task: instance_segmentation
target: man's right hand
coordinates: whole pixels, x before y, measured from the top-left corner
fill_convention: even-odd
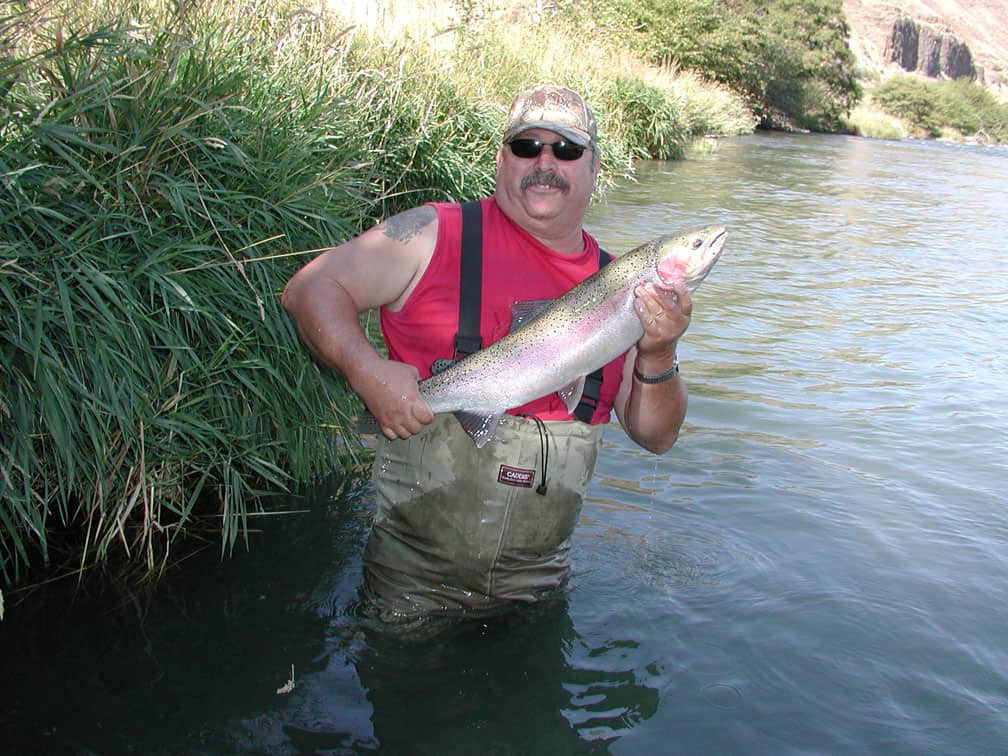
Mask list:
[[[355,382],[353,387],[377,421],[382,433],[391,440],[408,438],[417,433],[426,425],[433,422],[434,415],[427,403],[420,395],[418,389],[419,374],[414,366],[403,363],[384,359],[373,365],[367,376]]]

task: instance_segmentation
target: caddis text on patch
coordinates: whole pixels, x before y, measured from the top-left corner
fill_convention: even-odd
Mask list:
[[[526,469],[517,468],[506,465],[501,465],[498,477],[498,482],[507,485],[530,488],[533,483],[535,475],[535,471]]]

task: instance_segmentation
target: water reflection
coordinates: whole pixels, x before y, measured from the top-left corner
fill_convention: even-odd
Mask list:
[[[354,579],[339,578],[336,601],[342,608],[326,623],[324,648],[301,671],[295,691],[280,704],[234,718],[201,737],[201,745],[244,749],[268,747],[270,753],[334,751],[406,753],[604,753],[605,744],[654,714],[658,706],[658,690],[648,684],[648,670],[626,665],[626,649],[631,642],[607,641],[603,647],[589,647],[575,630],[564,595],[526,611],[480,620],[451,620],[414,627],[407,631],[391,626],[375,626],[360,616],[355,590],[346,589],[359,578],[359,561],[348,570]],[[332,589],[320,584],[315,593],[325,595]]]
[[[255,551],[222,563],[213,550],[203,553],[168,576],[155,592],[130,594],[124,602],[110,607],[103,596],[73,596],[72,585],[65,593],[67,606],[51,593],[38,609],[22,605],[19,616],[2,627],[4,648],[17,648],[20,654],[4,663],[5,678],[23,680],[16,690],[4,690],[18,699],[6,724],[19,753],[94,752],[172,753],[210,745],[210,753],[229,743],[202,740],[215,724],[241,712],[269,712],[278,704],[276,691],[288,678],[293,664],[296,679],[311,672],[326,649],[325,625],[311,609],[304,590],[307,576],[337,581],[355,552],[355,532],[362,528],[358,503],[352,506],[326,507],[268,522],[253,538]]]
[[[566,599],[560,598],[533,609],[490,620],[460,622],[433,641],[416,642],[373,631],[353,661],[373,709],[374,735],[383,748],[393,752],[450,753],[543,753],[606,752],[603,745],[654,714],[658,701],[657,691],[638,678],[640,671],[604,664],[612,658],[612,647],[588,649],[587,656],[595,662],[592,666],[571,665],[572,659],[586,653],[570,619]]]

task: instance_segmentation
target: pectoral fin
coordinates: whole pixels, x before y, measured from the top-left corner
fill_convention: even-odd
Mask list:
[[[543,299],[541,300],[526,300],[514,303],[511,307],[511,319],[510,332],[514,331],[529,321],[535,318],[543,312],[551,305],[554,300],[550,299]]]

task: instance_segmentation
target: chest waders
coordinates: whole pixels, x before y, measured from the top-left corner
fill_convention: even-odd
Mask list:
[[[409,439],[391,441],[379,435],[372,474],[377,496],[376,512],[363,556],[365,597],[388,619],[443,613],[474,613],[498,610],[514,602],[533,602],[561,586],[568,572],[570,540],[587,486],[594,472],[603,426],[589,424],[601,389],[601,369],[586,379],[585,396],[573,414],[578,422],[560,422],[505,415],[490,442],[478,450],[451,413],[437,415],[434,422]],[[455,360],[480,348],[480,300],[482,277],[482,234],[479,202],[463,203],[459,331],[455,339]],[[444,359],[432,366],[435,372],[452,364]],[[600,251],[600,266],[611,258]]]

